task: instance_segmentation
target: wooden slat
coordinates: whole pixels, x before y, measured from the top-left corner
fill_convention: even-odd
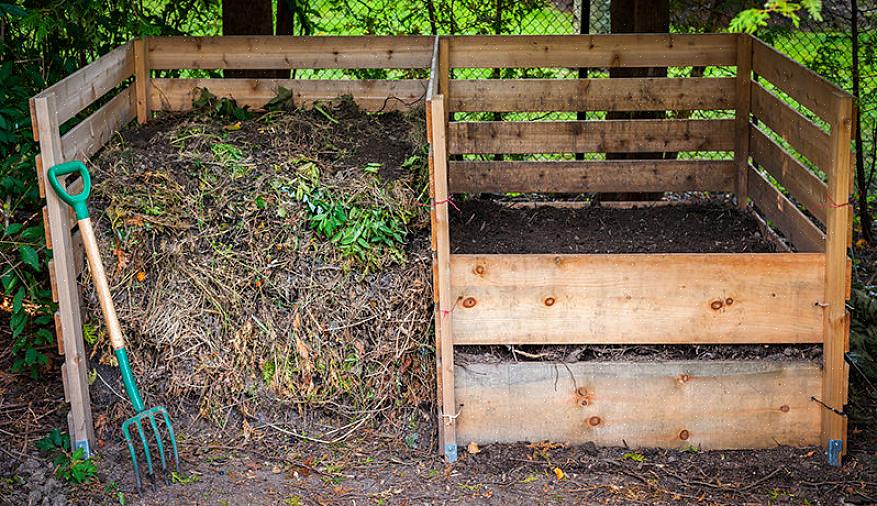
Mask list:
[[[35,165],[37,176],[39,195],[41,199],[45,198],[46,185],[45,183],[43,171],[42,158],[40,154],[35,155]]]
[[[63,202],[51,191],[46,191],[46,202],[53,245],[53,267],[55,271],[58,296],[58,308],[64,345],[70,410],[70,431],[72,447],[87,446],[93,449],[95,441],[87,377],[88,360],[83,343],[79,293],[76,277],[74,254],[68,215],[68,205]],[[64,161],[58,121],[56,93],[33,98],[34,119],[39,128],[40,150],[45,170]]]
[[[819,407],[810,397],[819,393],[821,382],[819,365],[813,363],[787,362],[674,361],[649,363],[621,362],[600,363],[584,362],[566,364],[538,363],[469,364],[457,367],[458,443],[463,446],[473,441],[482,444],[498,442],[543,441],[577,444],[592,442],[602,446],[721,449],[773,448],[779,445],[807,447],[819,442]]]
[[[169,111],[183,111],[192,109],[192,100],[199,97],[200,89],[205,88],[216,96],[234,98],[240,106],[261,107],[277,96],[279,86],[292,91],[295,106],[311,106],[314,102],[331,100],[349,94],[359,106],[368,111],[385,111],[408,110],[422,101],[428,83],[424,80],[294,80],[272,79],[151,79],[151,103],[154,108]]]
[[[758,83],[753,82],[751,86],[752,100],[752,114],[791,145],[797,151],[823,170],[826,170],[829,156],[829,136],[819,127],[798,112],[790,107]]]
[[[750,151],[749,138],[751,102],[752,54],[752,37],[741,33],[737,39],[737,72],[735,80],[736,101],[735,118],[735,139],[734,158],[736,170],[735,185],[735,191],[738,207],[742,209],[746,208],[748,204],[748,185],[747,180]]]
[[[54,93],[58,105],[57,114],[59,124],[62,124],[76,115],[102,96],[117,86],[134,73],[134,64],[133,47],[132,43],[126,43],[43,91],[36,97],[46,97]]]
[[[65,161],[88,158],[102,148],[112,135],[136,117],[136,97],[133,87],[129,86],[106,104],[77,125],[62,137],[63,157]]]
[[[150,38],[148,52],[151,69],[306,69],[391,68],[429,68],[434,38],[427,36],[360,36],[350,37],[320,36],[316,37],[225,36],[221,37],[166,37]]]
[[[478,154],[501,153],[515,154],[534,153],[636,152],[691,151],[731,151],[734,147],[734,120],[597,120],[593,121],[471,122],[454,122],[449,125],[449,152],[453,154],[474,153]]]
[[[821,179],[799,162],[780,146],[755,127],[750,130],[750,143],[753,160],[759,165],[764,168],[797,200],[806,207],[808,211],[822,223],[826,220],[826,204],[827,187]]]
[[[734,34],[615,34],[611,35],[561,35],[457,36],[449,37],[450,47],[450,67],[455,68],[614,67],[690,66],[725,65],[732,66],[736,64],[736,39]]]
[[[150,115],[151,109],[150,104],[151,100],[149,83],[150,75],[147,47],[149,39],[139,39],[134,41],[135,73],[135,81],[134,85],[136,97],[136,109],[137,119],[140,124],[145,124]]]
[[[57,351],[59,355],[63,356],[65,353],[65,348],[63,331],[63,327],[61,321],[60,313],[56,311],[54,314],[54,322],[56,333],[56,339]],[[65,381],[65,399],[66,397],[66,383]]]
[[[453,329],[455,344],[479,345],[498,344],[622,344],[805,343],[822,341],[822,311],[817,304],[822,299],[824,256],[820,254],[669,254],[547,255],[451,255],[451,282],[454,299],[460,301],[454,310]]]
[[[828,206],[826,220],[826,258],[824,302],[825,306],[823,359],[824,365],[822,400],[830,409],[822,409],[822,441],[825,446],[832,440],[840,440],[846,453],[847,418],[837,413],[843,411],[847,401],[848,371],[844,353],[849,350],[849,334],[845,324],[846,285],[849,275],[847,249],[848,231],[851,225],[847,203],[849,198],[851,173],[850,148],[852,134],[853,100],[849,95],[839,100],[829,119],[831,130],[828,191],[829,201],[840,204]]]
[[[764,215],[799,252],[823,252],[825,248],[825,234],[810,221],[799,209],[756,170],[750,166],[750,172],[748,176],[749,194],[753,202]]]
[[[435,247],[433,261],[437,268],[438,297],[439,301],[436,307],[436,325],[440,338],[436,352],[442,367],[440,371],[442,399],[441,427],[442,449],[447,460],[452,462],[457,459],[456,440],[456,414],[453,410],[455,405],[454,396],[454,354],[453,313],[456,303],[452,295],[451,282],[451,266],[449,220],[449,199],[447,169],[448,165],[446,129],[448,116],[443,95],[433,96],[429,105],[431,120],[433,124],[433,180],[432,184],[433,194],[432,205],[434,209]]]
[[[753,38],[753,69],[755,73],[764,78],[788,94],[795,100],[826,121],[830,120],[835,104],[839,98],[845,95],[843,91],[830,82],[761,41]]]
[[[449,166],[449,184],[451,193],[506,192],[600,192],[709,191],[726,192],[733,191],[735,178],[735,168],[732,161],[711,160],[610,160],[608,161],[452,161]]]
[[[734,78],[631,78],[609,79],[597,78],[593,79],[520,79],[498,80],[454,80],[450,82],[449,102],[451,111],[467,112],[608,111],[707,110],[735,108]]]
[[[51,250],[53,247],[52,237],[49,219],[49,214],[47,206],[43,206],[42,210],[45,240],[47,249]]]

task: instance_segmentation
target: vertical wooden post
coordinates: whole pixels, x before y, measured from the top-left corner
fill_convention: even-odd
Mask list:
[[[138,123],[143,124],[147,122],[149,118],[151,110],[150,105],[150,95],[151,89],[149,63],[148,60],[148,38],[141,38],[134,41],[135,82],[136,106]]]
[[[735,189],[738,205],[741,209],[746,207],[748,203],[748,171],[750,144],[750,117],[752,58],[752,36],[744,33],[737,36],[737,59],[735,131],[735,151],[734,156],[736,168],[736,180]]]
[[[829,463],[839,465],[846,448],[847,418],[843,413],[847,393],[848,371],[844,356],[848,349],[849,337],[846,325],[847,248],[848,230],[850,226],[848,205],[850,192],[850,149],[853,108],[852,97],[838,94],[834,101],[830,137],[830,164],[828,178],[828,195],[830,199],[826,219],[826,269],[825,274],[823,378],[822,400],[824,404],[822,412],[822,439],[828,450]]]
[[[79,293],[76,277],[70,218],[67,205],[50,190],[45,193],[53,256],[52,266],[57,294],[58,311],[56,315],[56,322],[60,322],[59,339],[63,339],[65,362],[62,368],[66,397],[71,406],[68,415],[68,426],[73,448],[84,448],[86,454],[90,455],[95,441],[87,377],[87,358],[83,340]],[[38,131],[40,143],[42,180],[46,181],[48,169],[64,161],[59,126],[56,114],[56,100],[54,94],[32,98],[34,115],[32,119]]]
[[[434,255],[433,261],[438,302],[436,306],[436,317],[437,356],[440,403],[439,437],[442,450],[448,462],[454,462],[457,458],[456,431],[456,408],[454,386],[454,365],[452,321],[456,301],[452,300],[450,271],[449,197],[447,171],[448,164],[447,145],[447,128],[448,116],[444,93],[448,92],[448,79],[449,75],[447,42],[443,39],[439,39],[439,62],[437,66],[440,94],[431,97],[429,115],[431,126],[432,150],[432,167]]]

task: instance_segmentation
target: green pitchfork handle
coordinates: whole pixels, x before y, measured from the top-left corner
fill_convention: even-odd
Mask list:
[[[91,189],[91,180],[88,170],[81,161],[72,161],[51,167],[48,171],[48,179],[57,196],[72,207],[77,218],[80,232],[93,280],[110,338],[111,344],[118,361],[125,390],[136,412],[144,411],[145,407],[134,379],[125,347],[124,339],[112,299],[87,207],[87,202]],[[65,186],[57,177],[77,173],[81,176],[83,184],[81,192],[75,195],[68,194]]]

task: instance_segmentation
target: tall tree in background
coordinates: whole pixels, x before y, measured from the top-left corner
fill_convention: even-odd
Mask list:
[[[277,0],[276,17],[276,32],[275,28],[275,14],[272,0],[222,0],[222,22],[224,35],[292,35],[294,27],[295,0]],[[233,78],[288,78],[291,70],[283,69],[274,70],[226,70],[223,76]]]
[[[670,17],[669,0],[612,0],[610,6],[610,24],[612,33],[669,33]],[[610,78],[653,77],[667,77],[667,67],[647,67],[643,68],[610,68]],[[666,116],[665,111],[641,111],[639,112],[607,112],[607,119],[645,119],[662,118]],[[660,193],[637,194],[625,193],[605,193],[600,195],[600,200],[656,200],[662,197]],[[607,159],[660,159],[664,157],[664,153],[607,153]]]

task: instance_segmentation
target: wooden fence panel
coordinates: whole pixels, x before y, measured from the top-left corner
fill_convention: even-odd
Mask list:
[[[85,159],[91,156],[101,149],[111,136],[136,117],[136,95],[133,87],[129,86],[106,104],[77,125],[61,138],[64,160]]]
[[[749,193],[752,200],[761,211],[800,252],[825,252],[825,234],[816,227],[799,209],[756,170],[750,166],[750,172],[748,176]]]

